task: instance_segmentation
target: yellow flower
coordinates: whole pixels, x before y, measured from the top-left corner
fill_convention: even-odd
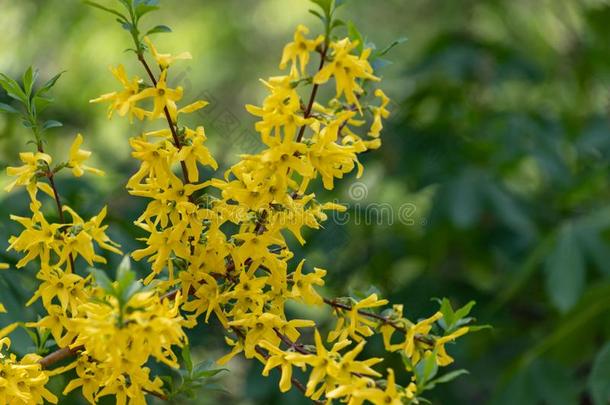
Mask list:
[[[386,386],[385,390],[375,387],[364,388],[356,390],[353,394],[353,397],[358,401],[351,401],[359,405],[364,399],[374,404],[384,405],[382,404],[395,405],[403,405],[403,398],[412,398],[414,394],[409,395],[401,390],[398,389],[395,383],[395,377],[393,369],[388,369],[388,376],[386,382]]]
[[[383,127],[382,119],[386,119],[390,116],[390,112],[386,108],[390,101],[390,100],[380,88],[375,91],[375,95],[381,99],[381,105],[378,107],[372,107],[374,119],[369,132],[368,131],[368,135],[374,137],[378,137],[380,134]]]
[[[37,211],[32,218],[27,218],[11,215],[10,218],[19,223],[25,228],[19,236],[12,236],[8,239],[10,244],[7,250],[14,250],[18,252],[24,252],[28,253],[16,264],[16,268],[21,268],[31,261],[39,257],[43,266],[49,264],[51,251],[59,251],[61,244],[61,240],[58,234],[60,229],[66,226],[61,224],[49,224],[41,213]]]
[[[302,272],[303,265],[305,261],[303,259],[297,267],[293,275],[292,282],[293,280],[293,286],[291,292],[292,297],[295,298],[300,297],[306,304],[315,305],[319,305],[323,303],[322,299],[313,287],[314,285],[323,286],[325,281],[323,279],[327,272],[324,269],[314,268],[314,273],[303,275]]]
[[[37,152],[38,153],[25,152],[19,153],[20,159],[24,164],[24,165],[17,167],[7,167],[7,174],[10,176],[17,176],[17,179],[5,187],[5,191],[9,192],[17,185],[26,186],[35,179],[38,173],[43,173],[47,171],[48,165],[52,162],[52,158],[48,154]]]
[[[164,54],[158,53],[157,49],[153,44],[148,37],[144,37],[144,40],[151,52],[157,63],[162,70],[166,69],[176,60],[192,59],[192,55],[188,52],[184,52],[179,54],[175,56],[168,54]]]
[[[49,378],[48,374],[44,371],[38,361],[40,357],[33,354],[26,355],[19,361],[14,353],[7,356],[0,353],[0,396],[0,403],[13,405],[31,405],[42,404],[46,401],[55,404],[58,402],[58,398],[45,388]],[[4,351],[4,347],[10,347],[10,341],[7,337],[0,339],[0,351]]]
[[[69,305],[72,313],[76,313],[78,305],[82,303],[81,300],[75,301],[74,298],[79,298],[79,294],[84,290],[85,279],[80,276],[75,274],[65,273],[57,268],[47,274],[40,275],[43,281],[34,295],[26,305],[29,306],[41,296],[45,308],[50,307],[55,297],[59,300],[61,308],[65,312]]]
[[[404,350],[407,357],[411,360],[411,364],[413,365],[417,364],[422,357],[422,352],[431,348],[426,345],[425,347],[420,347],[425,343],[421,343],[416,340],[416,335],[427,335],[435,322],[442,318],[442,313],[438,312],[432,316],[419,322],[411,327],[407,330],[406,338],[404,344]]]
[[[73,176],[79,177],[83,175],[85,171],[87,171],[97,175],[104,175],[103,171],[81,164],[91,156],[91,152],[86,150],[79,149],[83,142],[83,136],[79,133],[76,137],[70,149],[70,151],[68,163],[68,167],[72,169]]]
[[[269,356],[266,361],[265,366],[262,372],[262,376],[268,376],[270,371],[274,368],[279,366],[281,369],[281,377],[279,387],[281,392],[285,392],[289,391],[291,387],[292,369],[293,365],[289,358],[288,354],[266,341],[261,341],[260,346],[265,349],[268,350]]]
[[[175,89],[168,88],[166,82],[167,70],[164,70],[161,75],[155,87],[148,88],[133,96],[132,100],[137,101],[148,98],[153,98],[153,111],[147,113],[150,120],[165,116],[163,111],[167,108],[171,118],[175,120],[177,113],[177,109],[176,102],[182,98],[183,94],[183,88],[179,86]]]
[[[131,80],[128,79],[123,65],[120,65],[116,68],[109,67],[115,77],[123,86],[123,90],[105,94],[89,101],[90,103],[107,102],[107,101],[112,102],[108,108],[108,119],[112,118],[113,113],[116,109],[121,117],[129,113],[129,118],[131,122],[134,116],[141,120],[144,118],[144,110],[136,106],[136,102],[133,98],[139,91],[141,79],[136,76]]]
[[[44,317],[36,322],[30,323],[26,323],[26,327],[35,327],[48,329],[56,342],[61,342],[63,339],[63,333],[66,328],[67,330],[68,323],[68,319],[60,306],[52,304],[44,307],[48,314]],[[30,300],[29,304],[33,300]]]
[[[283,127],[284,136],[293,139],[298,128],[313,121],[312,119],[305,119],[298,113],[301,108],[301,100],[296,90],[292,84],[293,79],[289,76],[280,76],[276,77],[272,77],[267,81],[261,80],[264,85],[268,88],[271,94],[265,98],[262,107],[250,105],[246,105],[246,110],[253,115],[263,118],[255,124],[256,130],[261,133],[263,142],[269,145],[269,139],[272,131],[275,138],[281,138],[281,130]]]
[[[189,128],[185,128],[185,143],[179,151],[176,157],[181,161],[185,162],[188,172],[190,182],[197,182],[199,178],[197,163],[210,166],[215,170],[218,168],[218,164],[204,145],[206,138],[204,127],[200,126],[194,131]]]
[[[82,305],[78,314],[69,320],[68,327],[73,334],[70,341],[66,342],[67,338],[63,338],[64,344],[68,343],[72,347],[83,346],[87,357],[84,361],[76,366],[78,379],[66,388],[66,392],[81,386],[85,396],[96,400],[102,396],[115,395],[117,404],[123,404],[129,399],[130,403],[144,404],[146,393],[162,393],[162,381],[157,377],[151,378],[149,368],[144,365],[154,359],[174,368],[178,367],[177,358],[171,346],[183,347],[186,343],[186,336],[183,330],[184,320],[177,309],[181,300],[179,293],[175,302],[163,299],[151,292],[141,292],[135,294],[125,303],[120,304],[115,297],[106,296]]]
[[[295,341],[299,334],[295,328],[310,327],[316,326],[314,322],[309,320],[299,320],[299,319],[287,321],[277,315],[269,313],[257,314],[252,313],[245,315],[240,319],[229,322],[229,326],[246,327],[246,338],[244,343],[245,355],[249,358],[254,357],[255,352],[255,348],[263,339],[273,344],[279,343],[279,338],[276,333],[276,330],[283,333],[291,339]]]
[[[326,349],[318,330],[316,328],[315,333],[315,341],[316,353],[311,355],[302,356],[298,355],[298,359],[300,359],[305,363],[312,367],[306,388],[306,395],[314,399],[318,399],[327,388],[326,376],[336,368],[336,360],[340,358],[339,352],[346,347],[350,345],[351,341],[347,340],[343,340],[334,344],[330,351]],[[293,357],[297,355],[292,355]]]
[[[371,328],[377,324],[372,319],[359,313],[360,311],[385,305],[389,302],[384,299],[379,300],[376,294],[371,294],[370,296],[358,302],[351,305],[351,308],[346,315],[338,319],[336,327],[329,335],[329,341],[333,341],[337,339],[342,340],[346,339],[348,336],[357,341],[361,341],[365,337],[371,336],[374,332]]]
[[[361,79],[376,81],[381,80],[373,74],[373,70],[368,61],[372,50],[369,48],[365,49],[359,57],[350,53],[358,46],[358,41],[352,42],[347,38],[340,41],[331,43],[330,47],[332,51],[331,56],[332,61],[325,66],[314,76],[314,83],[319,84],[326,83],[331,77],[335,77],[336,87],[336,97],[338,98],[344,94],[348,103],[354,105],[360,110],[360,105],[357,95],[362,94],[363,90],[357,81]]]
[[[469,330],[469,328],[465,326],[460,328],[454,332],[449,335],[438,338],[435,342],[435,346],[437,349],[437,358],[436,358],[438,366],[445,366],[450,364],[453,362],[453,358],[446,353],[445,344],[454,340],[461,336],[465,335]]]
[[[310,59],[310,52],[314,51],[324,40],[324,36],[319,36],[313,40],[308,40],[305,36],[309,33],[309,29],[303,25],[298,25],[294,35],[294,42],[287,44],[284,48],[280,65],[280,69],[285,69],[289,61],[292,63],[291,70],[291,76],[296,77],[298,76],[297,63],[297,59],[300,63],[300,69],[302,74],[305,75],[306,73],[305,69]]]

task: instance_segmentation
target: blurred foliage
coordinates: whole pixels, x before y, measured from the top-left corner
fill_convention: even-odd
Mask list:
[[[410,39],[388,55],[396,62],[384,70],[387,92],[396,102],[382,149],[368,156],[364,194],[356,194],[349,184],[334,196],[351,207],[348,221],[329,221],[325,230],[312,233],[300,254],[317,266],[329,268],[328,295],[375,286],[394,302],[401,302],[414,318],[435,307],[429,296],[446,296],[460,306],[477,299],[474,315],[495,328],[468,337],[452,349],[458,363],[471,373],[434,392],[433,404],[606,404],[610,394],[610,298],[610,119],[610,2],[602,0],[386,0],[382,2],[352,0],[343,17],[355,20],[372,41],[382,46],[403,35]],[[138,230],[131,224],[143,202],[129,197],[122,186],[136,164],[130,160],[126,139],[135,130],[119,120],[107,122],[103,110],[86,102],[112,85],[106,66],[126,60],[121,53],[130,41],[126,33],[108,27],[108,18],[76,2],[55,0],[0,1],[0,71],[13,74],[34,63],[45,80],[67,68],[54,94],[58,100],[49,113],[64,123],[63,129],[52,129],[51,153],[63,154],[76,131],[85,133],[107,178],[86,183],[61,182],[62,193],[82,213],[96,213],[103,201],[109,204],[112,235],[128,251],[137,245]],[[281,47],[299,21],[319,29],[304,0],[223,0],[166,2],[156,18],[172,27],[176,33],[160,37],[160,49],[175,52],[189,50],[195,58],[176,79],[185,87],[187,100],[202,95],[212,103],[198,118],[205,124],[213,150],[226,167],[237,155],[257,148],[251,119],[241,106],[261,99],[261,87],[256,79],[276,74]],[[276,391],[276,377],[262,378],[259,365],[234,360],[221,380],[231,393],[214,398],[198,398],[191,403],[214,403],[220,399],[243,404],[306,403],[295,391],[284,396]],[[0,273],[1,288],[13,295],[1,299],[11,314],[0,317],[3,324],[14,318],[33,319],[35,311],[22,308],[33,287],[32,269]],[[14,163],[25,142],[19,122],[3,115],[0,119],[0,152],[2,167]],[[191,350],[195,362],[217,357],[226,350],[221,341],[211,340],[210,326],[200,326]],[[15,229],[6,216],[26,211],[22,194],[1,194],[0,205],[6,217],[1,221],[0,246]],[[32,350],[25,334],[14,342],[18,351]],[[0,252],[0,259],[15,262],[12,256]],[[379,207],[392,207],[393,217]],[[325,320],[326,309],[320,309],[319,318]]]

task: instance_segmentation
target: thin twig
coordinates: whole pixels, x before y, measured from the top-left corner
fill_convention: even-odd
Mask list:
[[[316,96],[319,88],[319,84],[314,84],[312,90],[308,104],[307,108],[304,114],[304,119],[308,119],[311,115]],[[320,63],[318,69],[318,73],[324,66],[327,52],[329,48],[327,40],[321,53],[321,58]],[[301,142],[303,137],[306,125],[302,125],[300,129],[296,139],[296,143]]]
[[[38,361],[43,369],[47,369],[54,364],[61,361],[74,356],[80,351],[84,350],[84,346],[78,346],[73,348],[67,347],[59,349],[49,354],[43,358]]]
[[[54,198],[57,208],[58,212],[58,216],[62,224],[66,224],[65,217],[63,211],[63,207],[59,193],[54,180],[54,174],[50,167],[48,163],[45,162],[46,168],[46,176],[53,192]],[[75,269],[74,259],[72,253],[68,254],[70,269],[73,273]],[[41,153],[45,153],[41,142],[38,142],[37,149]]]
[[[296,351],[301,354],[311,354],[311,352],[309,351],[300,343],[293,341],[287,336],[281,332],[276,328],[274,328],[274,331],[279,338],[287,345],[292,349]]]
[[[164,114],[168,123],[172,136],[175,145],[178,150],[182,149],[182,145],[176,130],[176,125],[173,121],[166,105],[164,108]],[[150,68],[143,55],[141,52],[138,56],[138,59],[144,67],[155,88],[157,84],[157,79]],[[181,161],[180,163],[185,184],[190,184],[190,178],[187,167],[184,161]]]

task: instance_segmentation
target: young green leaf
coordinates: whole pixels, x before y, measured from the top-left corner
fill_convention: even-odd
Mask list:
[[[463,369],[454,370],[428,382],[425,388],[428,390],[432,389],[438,384],[447,383],[452,381],[460,376],[465,374],[469,374],[467,370]]]
[[[594,404],[597,405],[607,404],[610,397],[610,343],[607,343],[599,352],[596,357],[589,378],[588,384]]]
[[[190,350],[190,346],[186,345],[182,348],[181,352],[181,356],[184,363],[185,367],[188,372],[189,375],[192,375],[193,369],[193,365]]]
[[[586,269],[584,257],[577,240],[573,224],[569,223],[562,227],[557,237],[555,248],[548,257],[545,264],[546,280],[546,290],[550,297],[552,302],[560,311],[565,312],[573,307],[579,300],[583,292],[586,280]]]
[[[324,17],[321,13],[316,10],[310,9],[309,12],[310,13],[317,17],[325,24],[326,24],[326,17]]]
[[[385,55],[391,50],[395,47],[399,45],[408,41],[408,37],[400,37],[395,40],[388,45],[376,54],[376,57],[381,57]]]
[[[132,31],[134,27],[131,23],[126,21],[122,21],[118,19],[117,20],[121,25],[121,27],[125,30],[130,32]]]
[[[349,37],[351,41],[358,41],[358,45],[357,49],[360,54],[363,51],[364,47],[364,39],[362,35],[355,25],[352,21],[348,21],[347,25],[348,31],[348,37]]]
[[[54,120],[49,120],[45,122],[44,123],[42,127],[43,130],[47,130],[51,128],[60,127],[64,126],[63,125],[61,122]]]
[[[331,14],[332,2],[334,1],[330,0],[310,0],[321,8],[327,18],[329,18]]]
[[[19,114],[20,112],[16,109],[13,107],[9,105],[4,103],[0,103],[0,111],[3,111],[9,113],[15,114]]]
[[[88,270],[92,275],[97,284],[108,294],[114,294],[114,288],[112,282],[105,272],[101,270],[94,268],[89,268]]]
[[[23,87],[25,91],[26,95],[26,98],[29,100],[32,93],[33,86],[37,79],[38,74],[37,70],[33,69],[31,65],[24,73],[22,79],[23,83]]]
[[[66,71],[61,71],[63,72],[60,72],[54,76],[44,84],[41,88],[36,91],[35,96],[42,96],[52,88],[63,74]]]
[[[143,4],[139,4],[141,5],[136,6],[135,12],[136,14],[136,18],[138,21],[141,17],[150,12],[158,10],[160,8],[157,6]]]
[[[0,84],[4,89],[7,93],[8,96],[25,104],[27,104],[27,99],[26,95],[17,82],[3,73],[0,73]]]
[[[99,4],[92,1],[85,0],[87,1],[83,1],[83,3],[95,8],[97,8],[107,12],[115,15],[122,19],[122,20],[127,21],[127,19],[124,15],[117,11],[108,7]]]
[[[417,386],[424,389],[430,380],[436,375],[438,371],[438,367],[436,359],[437,355],[436,349],[426,357],[418,363],[415,367],[414,374],[415,372]]]
[[[159,33],[165,33],[172,32],[171,28],[165,25],[158,25],[147,31],[145,35],[149,35]]]
[[[38,113],[39,113],[46,109],[54,100],[51,98],[43,97],[39,96],[35,96],[32,100],[32,105],[33,112]]]

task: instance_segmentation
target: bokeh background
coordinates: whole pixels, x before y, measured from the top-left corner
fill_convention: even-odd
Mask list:
[[[469,336],[450,348],[460,366],[471,373],[431,393],[433,404],[607,404],[610,392],[610,238],[609,160],[610,156],[610,2],[602,0],[350,0],[341,13],[380,47],[403,35],[409,40],[388,54],[394,63],[383,68],[384,88],[393,100],[393,115],[384,134],[384,147],[365,157],[365,174],[359,181],[350,175],[335,191],[318,193],[349,205],[350,220],[327,222],[325,231],[309,232],[307,245],[297,252],[311,264],[330,270],[325,294],[331,296],[376,288],[393,302],[404,303],[407,317],[418,318],[436,309],[431,297],[449,297],[456,306],[476,299],[475,317],[494,328]],[[86,216],[96,213],[108,203],[112,236],[128,251],[137,246],[138,231],[132,224],[144,202],[127,195],[123,185],[136,166],[129,156],[128,137],[143,129],[118,118],[107,122],[104,106],[88,104],[88,100],[116,88],[107,66],[123,63],[130,72],[144,76],[132,55],[123,52],[131,40],[109,16],[73,0],[0,0],[0,71],[17,77],[32,63],[45,79],[66,69],[54,92],[56,102],[45,115],[65,124],[49,133],[49,152],[63,157],[76,133],[83,132],[87,148],[95,151],[94,163],[108,172],[106,178],[61,179],[59,186],[66,200]],[[185,87],[187,101],[202,98],[213,103],[192,121],[205,124],[210,146],[225,168],[241,153],[256,151],[260,146],[253,131],[254,118],[245,112],[243,104],[260,102],[265,92],[258,79],[278,74],[277,62],[297,23],[320,29],[305,0],[164,0],[162,10],[145,17],[151,25],[168,24],[175,32],[156,37],[160,50],[170,52],[191,51],[194,60],[176,65],[173,81]],[[307,404],[298,393],[278,394],[276,377],[262,378],[259,365],[237,359],[219,381],[229,393],[204,391],[189,403]],[[36,319],[37,307],[23,309],[34,288],[34,267],[0,273],[0,299],[10,312],[0,316],[0,323]],[[0,114],[0,166],[16,165],[18,152],[29,148],[29,134],[13,118]],[[0,194],[0,260],[15,263],[15,255],[4,252],[7,237],[18,230],[7,217],[28,212],[24,193]],[[214,359],[225,352],[218,326],[212,323],[194,331],[193,350],[196,360]],[[14,346],[21,353],[32,346],[24,332],[15,336]],[[323,324],[331,322],[326,308],[312,314]],[[368,354],[380,353],[380,342],[373,341]],[[51,383],[58,392],[65,383],[60,376]],[[61,403],[82,404],[76,394]],[[400,359],[390,359],[387,364],[399,367]]]

